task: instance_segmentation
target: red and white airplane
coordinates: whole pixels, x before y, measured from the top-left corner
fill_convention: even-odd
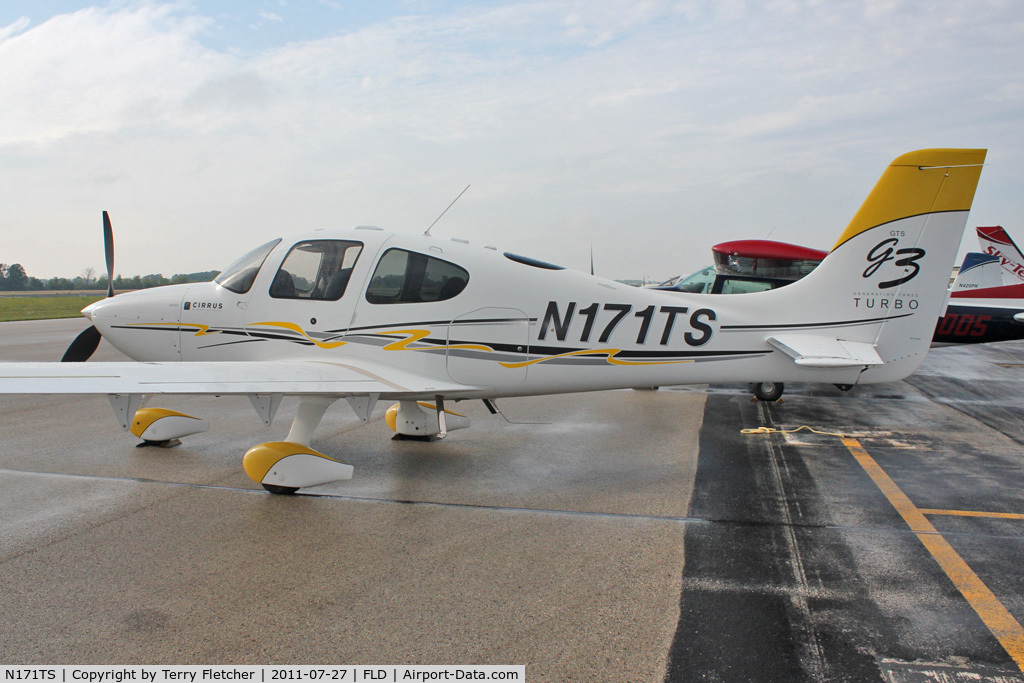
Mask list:
[[[937,324],[933,341],[934,345],[986,343],[1024,339],[1024,282],[1006,282],[1015,277],[1006,270],[1006,259],[994,254],[968,253],[965,258],[953,286],[947,310]],[[979,236],[984,228],[978,228]]]
[[[948,306],[936,325],[932,345],[988,343],[1024,339],[1024,283],[1006,283],[1006,257],[972,252],[966,255],[951,289]],[[790,244],[765,240],[737,240],[713,246],[715,264],[690,275],[655,287],[667,291],[724,294],[748,293],[786,286],[803,277],[820,263],[828,252]],[[772,400],[781,395],[781,388],[778,382],[765,382],[770,388],[755,386],[755,393],[761,400]]]
[[[1024,257],[1015,243],[1002,226],[992,226],[988,227],[977,227],[976,231],[984,254],[992,255],[999,258],[1004,285],[1013,285],[1024,284]]]
[[[986,150],[934,149],[907,153],[891,163],[824,261],[804,278],[782,289],[739,295],[704,295],[636,288],[515,254],[436,237],[404,235],[373,229],[323,231],[275,240],[250,251],[211,282],[165,287],[107,297],[82,311],[94,324],[70,346],[65,360],[86,360],[102,337],[137,362],[0,363],[0,394],[107,394],[122,426],[147,441],[165,441],[205,430],[206,421],[157,408],[142,408],[144,398],[164,394],[246,395],[268,425],[284,395],[300,397],[300,405],[286,440],[253,446],[242,459],[250,478],[278,494],[352,476],[352,468],[310,447],[311,438],[329,405],[343,398],[365,422],[379,400],[395,401],[386,418],[396,433],[419,437],[442,436],[469,421],[445,409],[445,402],[689,383],[748,381],[752,377],[849,385],[899,380],[916,370],[927,353],[983,164]],[[106,220],[108,272],[112,272],[112,240]]]

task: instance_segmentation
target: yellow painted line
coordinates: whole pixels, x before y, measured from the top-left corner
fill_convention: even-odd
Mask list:
[[[1024,629],[951,546],[937,531],[925,516],[924,511],[918,508],[914,504],[866,451],[856,439],[844,437],[843,442],[854,457],[902,517],[978,615],[1024,673]]]
[[[1018,513],[1009,513],[976,511],[954,510],[927,509],[921,509],[920,512],[926,515],[942,515],[972,517],[987,518],[1015,519],[1019,520],[1024,518],[1024,514]]]

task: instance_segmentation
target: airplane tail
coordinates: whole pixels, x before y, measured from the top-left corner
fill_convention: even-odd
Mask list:
[[[976,227],[977,236],[983,252],[1000,258],[1002,267],[1002,285],[1016,285],[1024,283],[1024,256],[1008,234],[1002,226]]]
[[[999,257],[992,254],[984,254],[976,252],[971,252],[966,254],[952,287],[953,291],[985,289],[1004,286],[1002,271]]]
[[[894,381],[913,373],[923,360],[946,302],[949,281],[987,150],[963,149],[928,149],[902,155],[890,164],[833,248],[817,268],[800,281],[778,290],[778,305],[795,313],[794,323],[781,326],[766,340],[792,357],[797,365],[824,368],[861,368],[858,383]]]

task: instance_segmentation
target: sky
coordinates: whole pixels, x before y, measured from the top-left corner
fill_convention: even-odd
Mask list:
[[[111,213],[118,275],[218,270],[267,239],[317,229],[370,225],[420,234],[468,184],[469,189],[432,230],[433,236],[461,238],[582,270],[591,266],[603,277],[661,280],[711,263],[711,246],[726,240],[768,238],[829,250],[891,159],[910,150],[933,147],[984,147],[990,149],[960,252],[978,249],[973,226],[1000,224],[1024,244],[1024,4],[1016,0],[893,0],[449,1],[247,0],[108,2],[3,0],[0,11],[0,263],[22,263],[29,275],[44,278],[104,271],[101,210]]]

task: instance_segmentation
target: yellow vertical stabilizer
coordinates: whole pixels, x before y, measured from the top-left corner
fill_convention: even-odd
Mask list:
[[[864,231],[896,220],[929,213],[970,210],[987,149],[926,149],[903,154],[890,164],[835,245],[833,250]]]

